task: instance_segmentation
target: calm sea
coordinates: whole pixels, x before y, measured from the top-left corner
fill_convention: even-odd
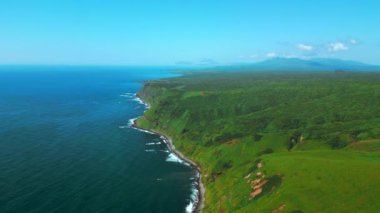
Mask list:
[[[145,106],[137,101],[134,95],[143,85],[139,81],[175,76],[163,68],[141,67],[91,67],[3,66],[0,69],[0,212],[15,212],[19,213],[34,212],[84,212],[88,213],[103,212],[185,212],[189,206],[194,188],[194,172],[192,168],[180,163],[169,151],[159,136],[138,131],[129,127],[128,121],[143,114]]]

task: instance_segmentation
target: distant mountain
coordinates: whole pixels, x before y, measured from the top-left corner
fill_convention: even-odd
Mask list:
[[[334,71],[338,70],[345,71],[380,71],[380,66],[375,65],[371,65],[359,62],[353,61],[349,61],[337,59],[323,58],[307,59],[291,58],[274,58],[270,59],[256,63],[244,64],[239,64],[227,66],[221,66],[216,68],[219,70],[233,70],[256,71]]]

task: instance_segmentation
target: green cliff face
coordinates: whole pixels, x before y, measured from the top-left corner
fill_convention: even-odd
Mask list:
[[[177,78],[147,82],[138,95],[153,105],[138,122],[140,126],[157,130],[172,137],[177,149],[198,163],[202,168],[202,178],[206,188],[205,212],[376,212],[380,207],[380,203],[376,201],[380,196],[380,128],[380,74],[362,73],[318,73],[299,74],[261,73],[216,73],[189,75]]]

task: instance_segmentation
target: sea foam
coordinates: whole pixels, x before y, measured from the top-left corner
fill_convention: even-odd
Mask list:
[[[142,132],[154,135],[156,133],[146,130],[137,128],[132,126],[131,128],[132,128],[141,132]]]
[[[171,153],[167,156],[166,161],[169,162],[183,163],[184,161],[178,157],[178,156],[173,153]]]
[[[194,210],[194,204],[191,200],[190,202],[186,207],[186,212],[188,213],[192,213]]]
[[[192,193],[191,194],[189,203],[186,207],[186,212],[190,213],[194,211],[196,207],[196,205],[199,201],[198,194],[199,196],[198,183],[196,180],[195,182],[193,182],[191,190]],[[197,178],[199,178],[199,172],[197,175]],[[193,180],[195,179],[191,178],[189,179]]]
[[[128,126],[131,127],[132,127],[132,126],[134,123],[138,118],[139,117],[135,118],[132,118],[128,120]]]
[[[190,164],[184,161],[178,156],[174,153],[170,153],[167,157],[166,160],[167,162],[171,162],[183,164],[183,165],[190,166]]]
[[[150,105],[142,100],[142,99],[138,97],[136,93],[124,93],[119,96],[124,97],[132,100],[137,102],[142,105],[144,105],[146,109],[149,109],[150,107]]]
[[[128,98],[132,98],[136,95],[133,93],[126,93],[119,95],[122,97]]]
[[[149,143],[144,144],[150,146],[153,145],[160,145],[161,143],[162,142],[158,142],[154,143],[156,142],[152,142],[150,143]]]
[[[142,99],[136,96],[135,97],[133,100],[138,102],[139,104],[144,105],[146,109],[149,109],[150,107],[150,105],[142,100]]]

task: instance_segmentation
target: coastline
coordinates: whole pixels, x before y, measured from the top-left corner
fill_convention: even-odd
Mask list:
[[[200,166],[190,159],[177,150],[176,149],[170,136],[152,129],[146,129],[138,126],[137,119],[137,118],[132,120],[131,127],[142,131],[152,133],[160,136],[166,143],[168,148],[171,153],[173,153],[179,158],[190,165],[192,168],[196,170],[197,185],[196,186],[198,191],[197,196],[198,200],[194,203],[195,207],[196,208],[193,208],[192,212],[202,212],[202,210],[204,206],[205,192],[205,188],[201,179],[202,179],[201,174],[201,170]],[[146,107],[146,109],[149,109],[150,105],[142,100],[136,93],[136,98],[138,98],[140,103],[144,104]]]

